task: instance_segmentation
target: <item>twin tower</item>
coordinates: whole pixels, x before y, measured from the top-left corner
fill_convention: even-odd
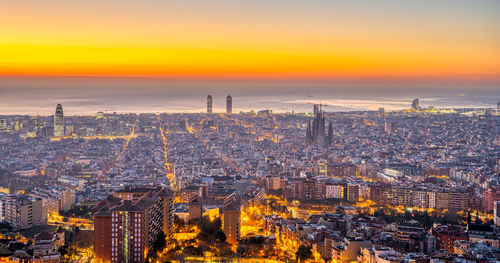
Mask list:
[[[228,114],[232,114],[232,98],[229,94],[226,98],[226,113]],[[211,94],[210,96],[209,94],[207,97],[207,113],[211,114],[212,112],[213,114],[212,98]]]

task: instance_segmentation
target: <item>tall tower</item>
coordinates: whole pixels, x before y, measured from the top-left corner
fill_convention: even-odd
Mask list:
[[[311,145],[313,141],[312,137],[311,122],[310,120],[307,120],[306,138],[306,144],[307,146]]]
[[[328,129],[327,142],[329,145],[332,144],[333,138],[333,127],[331,122],[329,122]]]
[[[320,105],[318,104],[314,104],[313,107],[313,113],[315,117],[320,111]]]
[[[232,112],[232,98],[229,94],[226,98],[226,112],[227,114],[231,114]]]
[[[213,96],[209,95],[207,97],[207,112],[208,114],[212,113],[212,97]]]
[[[64,124],[63,109],[61,104],[57,104],[56,111],[54,117],[54,134],[52,134],[56,137],[60,137],[64,136]]]
[[[412,109],[415,110],[419,110],[420,106],[419,105],[419,99],[417,98],[413,100],[412,105]]]
[[[222,213],[223,227],[223,231],[226,236],[226,241],[231,244],[234,245],[238,244],[240,237],[240,209],[241,205],[240,201],[241,201],[239,197],[235,195],[230,195],[224,199]]]

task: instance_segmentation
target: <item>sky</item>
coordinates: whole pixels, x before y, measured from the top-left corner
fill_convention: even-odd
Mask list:
[[[63,77],[157,78],[199,80],[271,80],[283,83],[298,81],[327,81],[331,79],[365,81],[399,81],[403,80],[449,82],[500,83],[500,1],[486,0],[477,1],[451,0],[306,0],[140,0],[2,0],[0,10],[0,78]]]

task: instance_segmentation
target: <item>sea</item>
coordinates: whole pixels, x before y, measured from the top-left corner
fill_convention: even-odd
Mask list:
[[[456,108],[496,108],[500,98],[500,86],[496,83],[464,83],[404,81],[395,82],[345,81],[324,81],[319,83],[314,81],[263,81],[241,80],[188,80],[121,78],[78,78],[64,77],[24,78],[18,77],[12,78],[2,77],[0,81],[0,115],[52,115],[58,103],[63,105],[65,115],[91,115],[98,112],[113,113],[177,113],[184,112],[189,113],[206,112],[206,95],[212,95],[214,112],[225,112],[226,95],[232,95],[233,112],[269,109],[276,113],[292,112],[299,113],[313,111],[313,104],[323,103],[325,111],[356,111],[377,110],[383,107],[386,111],[410,108],[413,100],[418,97],[421,107]]]

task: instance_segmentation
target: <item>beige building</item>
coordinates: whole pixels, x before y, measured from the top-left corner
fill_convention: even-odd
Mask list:
[[[72,206],[75,202],[75,197],[72,189],[58,188],[49,189],[35,188],[29,195],[36,198],[41,198],[44,206],[47,212],[53,212],[57,213],[60,211],[66,211],[70,210]]]
[[[225,233],[227,242],[234,245],[238,243],[240,236],[240,210],[238,206],[234,205],[235,206],[231,206],[224,208],[223,215],[223,232]]]
[[[23,229],[33,227],[33,226],[46,224],[47,218],[47,214],[43,207],[42,199],[38,198],[32,198],[25,196],[7,196],[0,200],[0,206],[2,209],[2,221],[6,221],[14,225],[18,229]]]

